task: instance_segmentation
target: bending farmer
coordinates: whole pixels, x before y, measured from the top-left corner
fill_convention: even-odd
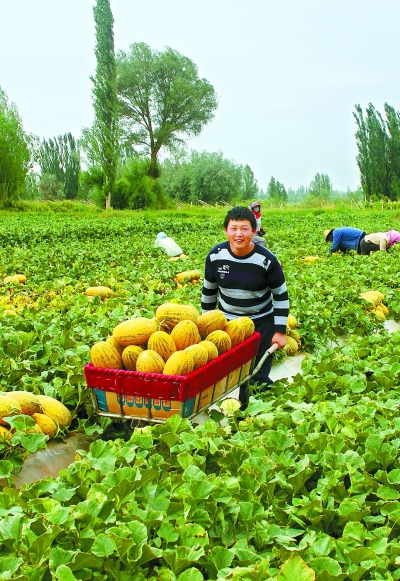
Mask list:
[[[326,242],[331,242],[330,253],[341,251],[345,253],[348,250],[355,250],[358,254],[362,254],[360,244],[366,233],[359,229],[350,227],[343,227],[324,231],[324,237]]]
[[[169,256],[174,257],[182,255],[183,251],[177,243],[172,238],[168,237],[163,231],[157,234],[156,240],[154,246],[156,248],[160,248]]]
[[[255,322],[255,330],[261,334],[261,345],[256,360],[256,365],[266,351],[273,343],[277,343],[280,350],[286,345],[286,331],[289,303],[285,279],[280,263],[272,252],[252,241],[257,226],[255,217],[248,207],[236,207],[228,211],[224,221],[224,228],[228,240],[214,247],[207,256],[205,264],[205,271],[202,295],[202,309],[203,313],[217,308],[217,300],[219,308],[229,320],[242,316],[248,316]],[[265,361],[259,372],[251,379],[251,383],[272,384],[269,376],[273,358],[269,356]],[[248,396],[245,386],[241,385],[239,396],[243,410],[247,404]]]

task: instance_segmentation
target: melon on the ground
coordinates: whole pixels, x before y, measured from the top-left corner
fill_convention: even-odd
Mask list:
[[[49,396],[43,395],[37,395],[42,409],[42,413],[49,417],[61,428],[65,428],[69,427],[72,421],[72,417],[71,413],[65,405],[61,402]]]

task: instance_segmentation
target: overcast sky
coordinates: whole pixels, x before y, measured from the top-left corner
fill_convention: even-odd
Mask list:
[[[400,0],[109,0],[114,18],[115,48],[126,50],[132,42],[145,42],[158,51],[168,45],[193,60],[198,67],[199,75],[212,83],[218,95],[219,105],[214,119],[198,137],[189,141],[189,147],[196,150],[219,151],[237,163],[250,165],[260,186],[265,190],[272,175],[289,189],[309,184],[316,172],[329,174],[335,189],[354,189],[360,184],[356,156],[354,105],[359,102],[364,110],[370,101],[382,112],[384,101],[400,110],[400,44]],[[95,73],[93,4],[95,0],[0,0],[0,85],[17,107],[26,131],[47,138],[68,132],[79,138],[82,128],[91,124],[93,117],[90,76]]]

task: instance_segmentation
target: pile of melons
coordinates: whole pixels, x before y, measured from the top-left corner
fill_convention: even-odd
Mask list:
[[[194,306],[169,303],[165,303],[157,308],[154,319],[140,317],[128,320],[117,325],[108,339],[94,344],[90,352],[92,364],[97,367],[131,370],[141,372],[174,375],[186,375],[211,361],[244,341],[254,334],[254,323],[249,317],[241,317],[228,321],[222,311],[213,310],[201,315]]]
[[[296,329],[298,323],[294,316],[289,314],[288,319],[286,334],[286,344],[284,350],[287,355],[293,355],[298,352],[301,347],[301,339],[300,335]]]
[[[71,424],[72,418],[70,411],[59,401],[49,396],[43,395],[36,395],[32,393],[23,391],[10,391],[0,393],[0,438],[7,439],[11,438],[12,434],[8,428],[10,427],[4,418],[19,415],[25,415],[30,416],[35,420],[35,424],[31,431],[38,433],[42,433],[52,438],[56,435],[59,429],[66,428]]]
[[[389,315],[389,310],[384,303],[385,296],[382,292],[378,291],[366,291],[359,295],[365,302],[367,310],[374,314],[376,317],[382,321],[385,321],[387,316]]]

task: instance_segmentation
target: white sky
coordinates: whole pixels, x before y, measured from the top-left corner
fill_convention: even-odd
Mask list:
[[[400,0],[110,0],[114,19],[115,48],[126,50],[132,42],[145,42],[158,51],[169,45],[197,63],[200,75],[212,83],[218,95],[219,105],[214,119],[198,137],[189,141],[189,148],[220,152],[237,163],[250,165],[260,186],[265,190],[272,175],[287,188],[308,185],[316,172],[329,174],[335,189],[355,189],[360,182],[356,160],[354,105],[359,102],[364,109],[370,101],[382,112],[384,101],[400,110],[400,78],[399,69],[400,47]],[[95,73],[93,0],[0,0],[0,85],[17,106],[26,131],[47,138],[68,132],[79,138],[82,128],[91,124],[93,117],[90,76]]]

